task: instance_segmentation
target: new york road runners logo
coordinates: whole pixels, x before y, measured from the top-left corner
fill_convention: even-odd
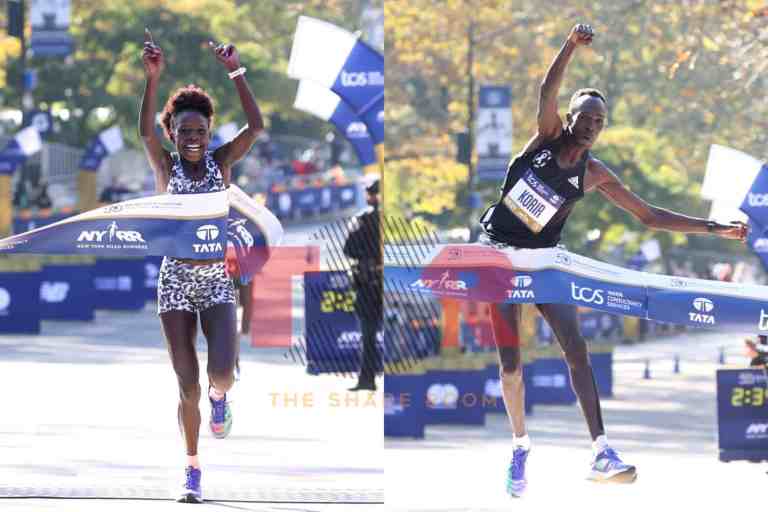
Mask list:
[[[100,248],[109,249],[148,249],[147,243],[140,232],[135,230],[126,230],[120,229],[116,221],[112,221],[105,230],[82,230],[77,239],[77,248],[86,249]]]

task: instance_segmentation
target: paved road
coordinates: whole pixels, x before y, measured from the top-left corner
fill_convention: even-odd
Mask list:
[[[717,334],[686,334],[662,341],[619,347],[616,353],[614,399],[604,400],[604,417],[610,439],[627,461],[637,465],[639,477],[634,485],[596,484],[585,480],[591,453],[586,427],[578,406],[536,406],[528,422],[533,448],[528,464],[529,490],[523,499],[508,500],[504,492],[504,478],[511,451],[511,433],[503,415],[490,415],[485,427],[428,427],[425,441],[387,439],[385,443],[387,510],[451,512],[455,511],[558,510],[670,510],[673,506],[704,507],[708,510],[748,510],[762,507],[764,490],[768,487],[767,465],[742,462],[722,463],[717,460],[715,377],[720,345],[730,346],[727,362],[739,367],[748,361],[740,354],[742,337]],[[645,357],[653,358],[650,381],[642,379]],[[673,355],[681,353],[681,374],[673,374]]]
[[[0,510],[136,510],[152,510],[183,506],[169,501],[139,501],[124,499],[145,497],[168,500],[183,483],[184,451],[176,424],[176,387],[153,304],[139,313],[98,312],[95,322],[44,322],[41,336],[0,336],[0,384],[4,398],[0,421],[0,496],[107,496],[116,500],[0,499]],[[230,439],[214,440],[207,430],[208,405],[203,403],[203,425],[200,452],[206,498],[218,501],[207,508],[268,511],[379,510],[382,505],[328,504],[323,502],[374,502],[383,500],[382,392],[368,396],[344,391],[354,380],[327,376],[311,377],[301,367],[287,360],[282,349],[254,349],[242,340],[242,379],[233,391],[234,425]],[[198,348],[203,367],[206,355],[204,338],[198,337]],[[248,500],[262,503],[234,503],[221,500]]]

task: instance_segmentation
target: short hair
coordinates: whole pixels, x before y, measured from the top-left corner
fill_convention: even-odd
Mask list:
[[[172,141],[174,141],[171,123],[173,117],[184,111],[197,111],[209,121],[209,127],[212,126],[215,112],[212,97],[201,88],[193,84],[189,85],[178,89],[167,101],[161,114],[161,120],[165,135]]]
[[[604,94],[599,90],[595,88],[581,88],[576,91],[572,96],[569,105],[569,111],[573,112],[574,105],[578,99],[583,96],[589,96],[601,99],[607,108],[607,101]]]

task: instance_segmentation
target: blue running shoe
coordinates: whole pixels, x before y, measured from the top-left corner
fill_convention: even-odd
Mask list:
[[[232,423],[232,419],[231,408],[225,397],[221,400],[215,400],[209,397],[211,404],[210,429],[214,437],[220,439],[227,437],[231,431]]]
[[[186,472],[186,479],[184,487],[180,497],[177,500],[177,502],[188,503],[203,503],[201,488],[200,484],[201,478],[201,470],[192,466],[187,466],[185,470]]]
[[[521,497],[526,488],[527,482],[525,475],[525,464],[530,451],[519,447],[513,451],[513,457],[508,470],[506,485],[507,494],[513,497]]]
[[[600,482],[633,483],[637,476],[635,466],[625,464],[614,450],[610,448],[606,448],[596,456],[592,462],[591,471],[587,479]]]

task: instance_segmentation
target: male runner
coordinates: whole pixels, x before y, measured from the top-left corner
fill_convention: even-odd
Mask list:
[[[590,45],[595,35],[590,26],[579,24],[574,27],[549,68],[540,89],[538,117],[538,132],[510,164],[501,191],[500,199],[487,210],[480,221],[485,233],[480,240],[500,248],[549,248],[558,244],[565,223],[574,205],[587,192],[597,190],[614,204],[628,211],[647,227],[686,233],[714,234],[728,239],[745,240],[747,228],[743,223],[735,222],[725,225],[699,218],[690,217],[648,204],[627,188],[609,168],[589,152],[603,128],[607,112],[605,96],[596,89],[580,89],[572,96],[564,127],[557,110],[557,97],[567,65],[579,47]],[[633,482],[636,477],[636,467],[624,463],[608,443],[602,418],[600,404],[586,345],[579,331],[576,306],[561,304],[536,304],[539,310],[554,332],[563,351],[569,367],[572,387],[579,400],[593,443],[593,457],[589,478],[601,481]],[[492,319],[500,363],[503,396],[514,434],[512,459],[507,476],[507,493],[519,497],[526,488],[525,463],[531,446],[524,424],[524,391],[520,355],[519,331],[521,306],[517,304],[499,304],[492,308]]]

